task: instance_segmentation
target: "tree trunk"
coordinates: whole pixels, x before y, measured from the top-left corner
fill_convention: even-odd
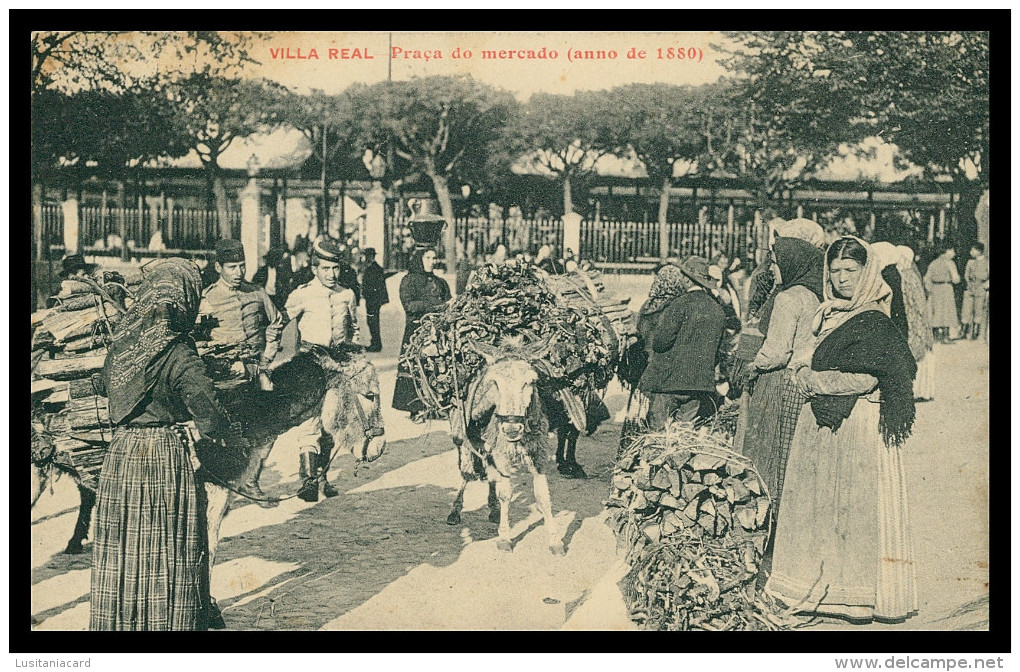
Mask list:
[[[126,191],[125,181],[122,179],[117,179],[118,230],[121,248],[120,253],[122,261],[128,261],[129,257],[126,242],[128,237],[127,232]]]
[[[319,232],[331,235],[329,228],[329,189],[326,172],[327,140],[325,131],[322,132],[322,150],[320,179],[321,195],[321,207],[318,218]]]
[[[671,185],[671,177],[668,175],[663,178],[663,183],[659,201],[658,218],[660,243],[659,248],[659,256],[664,261],[670,255],[669,230],[667,219]]]
[[[41,181],[35,181],[32,186],[32,214],[34,257],[32,280],[33,309],[45,306],[49,282],[44,286],[40,276],[45,265],[47,282],[51,271],[49,267],[48,240],[43,234],[42,208],[43,204],[43,185]]]
[[[574,212],[572,195],[571,178],[569,172],[563,176],[563,193],[564,215]]]
[[[43,223],[42,218],[43,196],[43,185],[41,181],[35,181],[32,186],[32,206],[33,228],[33,239],[35,247],[35,260],[41,260],[47,258],[44,248]]]
[[[213,174],[212,187],[216,208],[219,225],[220,235],[222,239],[227,239],[232,238],[232,227],[229,219],[227,205],[227,196],[221,172],[218,167],[213,164],[212,166]]]
[[[437,199],[440,205],[441,213],[447,223],[443,230],[443,242],[445,250],[446,273],[452,272],[456,266],[456,241],[455,222],[451,198],[446,177],[438,174],[432,170],[427,170],[433,183]]]

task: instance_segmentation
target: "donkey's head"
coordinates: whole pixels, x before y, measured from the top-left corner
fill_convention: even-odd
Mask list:
[[[533,362],[547,354],[549,343],[537,343],[524,346],[512,342],[502,347],[496,347],[482,342],[468,341],[467,346],[485,358],[487,367],[482,380],[483,385],[490,384],[493,392],[494,412],[504,438],[511,443],[521,442],[527,429],[526,422],[530,408],[536,396],[534,387],[540,376]]]

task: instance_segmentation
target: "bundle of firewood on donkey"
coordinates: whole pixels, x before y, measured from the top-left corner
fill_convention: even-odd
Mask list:
[[[497,347],[509,341],[549,344],[546,352],[537,363],[542,373],[538,386],[542,399],[561,402],[570,425],[578,431],[591,431],[608,416],[600,396],[615,373],[626,338],[633,330],[633,320],[625,300],[620,302],[595,285],[590,276],[578,272],[554,277],[521,260],[500,264],[488,264],[476,270],[465,292],[448,303],[445,311],[424,316],[402,359],[413,375],[419,396],[433,416],[443,417],[463,401],[469,384],[486,364],[484,358],[471,344]],[[569,442],[570,457],[564,457],[562,444],[556,457],[565,464],[576,464]]]
[[[106,349],[118,317],[124,312],[129,290],[123,276],[117,272],[99,270],[92,275],[82,273],[62,281],[60,292],[49,299],[49,307],[32,314],[32,449],[34,464],[51,468],[62,466],[82,479],[83,484],[94,490],[111,435],[106,397],[98,395],[91,376],[101,370],[106,356]]]
[[[729,437],[717,429],[685,422],[670,422],[663,433],[646,433],[627,442],[615,466],[607,508],[611,509],[608,522],[614,529],[631,569],[620,583],[632,620],[649,630],[781,630],[796,627],[801,623],[754,589],[762,556],[771,528],[771,497],[752,462],[731,450]]]

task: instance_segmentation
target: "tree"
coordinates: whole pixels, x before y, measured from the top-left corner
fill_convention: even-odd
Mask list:
[[[579,91],[571,96],[541,93],[534,94],[507,130],[509,142],[514,145],[528,167],[555,175],[562,182],[564,214],[574,212],[573,193],[574,182],[593,172],[600,157],[620,150],[627,145],[624,110],[614,106],[606,92]]]
[[[218,159],[236,138],[267,130],[279,124],[279,107],[276,101],[281,93],[280,86],[266,80],[244,79],[233,79],[197,73],[167,85],[163,89],[174,110],[176,127],[190,139],[190,148],[196,151],[206,171],[218,216],[222,238],[229,238],[231,233],[227,215],[227,198]]]
[[[689,173],[697,166],[711,163],[712,154],[721,146],[718,137],[722,132],[724,145],[726,128],[723,115],[718,115],[712,97],[715,91],[711,84],[697,87],[662,84],[631,84],[612,89],[607,96],[614,109],[627,109],[626,136],[629,147],[642,162],[650,179],[660,186],[658,217],[660,232],[660,256],[664,258],[669,255],[669,246],[667,216],[673,177],[678,164],[686,164],[685,171]]]
[[[987,183],[989,123],[989,45],[987,33],[956,31],[860,31],[725,33],[737,46],[722,49],[732,54],[725,65],[745,76],[739,101],[749,108],[744,120],[746,138],[762,140],[760,155],[744,150],[752,173],[763,182],[768,193],[783,180],[777,170],[808,172],[839,143],[856,144],[866,136],[877,136],[896,145],[901,159],[924,168],[926,178],[949,174],[961,191],[969,188],[968,168],[978,173],[977,187]],[[777,168],[768,176],[769,155]],[[794,159],[798,154],[805,158],[800,166]]]
[[[201,72],[208,74],[234,75],[245,65],[258,63],[250,54],[253,45],[266,37],[262,32],[228,33],[212,31],[40,31],[32,33],[32,93],[53,88],[68,91],[98,88],[117,91],[136,87],[141,82],[157,77],[164,81],[174,80],[186,73]]]
[[[328,187],[336,179],[344,179],[365,173],[365,169],[361,161],[361,156],[370,143],[363,122],[364,96],[367,89],[366,85],[356,84],[338,95],[329,95],[319,90],[313,90],[308,96],[285,91],[279,98],[279,122],[288,124],[301,132],[308,141],[312,152],[309,161],[318,165],[321,184],[321,205],[318,222],[320,231],[328,231],[329,194]]]
[[[484,166],[488,148],[496,139],[516,103],[509,93],[477,81],[470,77],[434,76],[410,81],[383,82],[369,88],[361,99],[365,101],[366,125],[378,148],[389,147],[397,158],[407,162],[408,171],[421,171],[430,178],[443,216],[449,223],[444,231],[447,268],[453,268],[455,263],[455,242],[454,215],[450,191],[450,182],[467,182]]]
[[[861,64],[855,61],[843,33],[808,31],[771,31],[743,33],[724,33],[736,46],[716,47],[731,55],[722,63],[741,77],[732,82],[731,94],[719,98],[719,103],[736,112],[734,143],[723,152],[724,166],[748,179],[758,195],[760,207],[764,207],[788,188],[829,160],[843,143],[854,144],[870,134],[862,116],[858,85],[863,73]]]
[[[71,104],[69,98],[56,96],[90,90],[118,93],[146,91],[153,80],[174,81],[190,71],[211,74],[235,74],[245,65],[258,62],[249,55],[253,45],[266,36],[262,33],[224,33],[211,31],[165,32],[89,31],[38,31],[32,33],[32,128],[33,225],[37,242],[41,235],[41,214],[45,176],[51,175],[71,139],[66,134],[79,122],[73,117],[66,117],[66,123],[59,121],[67,109],[51,109],[52,105],[66,106]],[[36,257],[42,259],[43,250],[37,246]],[[145,133],[132,139],[146,138]]]
[[[862,86],[863,102],[871,110],[882,137],[896,144],[903,158],[924,169],[926,178],[949,174],[957,182],[966,181],[967,167],[973,167],[981,184],[986,184],[989,143],[989,44],[987,33],[973,32],[935,31],[909,33],[878,31],[847,36],[865,69],[867,80]]]

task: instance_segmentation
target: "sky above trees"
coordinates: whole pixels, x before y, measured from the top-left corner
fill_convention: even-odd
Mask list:
[[[727,41],[719,32],[576,32],[413,32],[271,32],[263,44],[252,51],[252,56],[263,63],[249,72],[303,90],[316,88],[336,94],[354,82],[373,83],[387,79],[389,44],[400,50],[391,63],[394,81],[434,75],[466,75],[513,93],[522,102],[536,92],[570,94],[578,90],[599,90],[630,83],[697,84],[711,82],[727,73],[717,61],[722,57],[711,44]],[[568,59],[568,51],[606,51],[604,59]],[[319,59],[273,58],[286,48],[295,57],[299,48],[304,57],[314,48]],[[543,47],[547,56],[554,50],[558,58],[517,58],[530,51],[539,56]],[[349,49],[347,60],[339,50],[335,60],[329,60],[328,49]],[[687,51],[693,48],[700,53],[700,62],[687,60]],[[485,52],[507,52],[503,58],[485,58]],[[683,61],[676,55],[681,47],[685,50]],[[353,49],[359,49],[360,58],[353,58]],[[635,58],[641,50],[645,52],[645,58]],[[460,58],[454,58],[454,51],[460,48]],[[610,59],[608,52],[616,52],[616,59]],[[627,57],[633,47],[635,59]],[[366,51],[373,59],[364,58]],[[438,51],[442,58],[433,58]]]

